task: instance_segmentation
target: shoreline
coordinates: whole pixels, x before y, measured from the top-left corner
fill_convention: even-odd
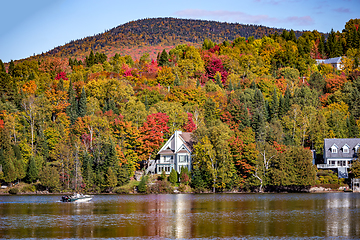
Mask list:
[[[282,194],[303,193],[305,194],[310,193],[357,193],[355,192],[346,192],[342,190],[326,189],[324,190],[317,190],[297,192],[261,192],[263,193],[257,192],[243,192],[239,191],[223,192],[218,192],[214,193],[210,192],[203,192],[199,193],[191,192],[183,193],[179,192],[167,193],[125,193],[121,194],[117,193],[87,193],[85,194],[94,195],[149,195],[156,194],[154,195],[171,194],[224,194]],[[27,196],[34,195],[38,196],[45,195],[71,195],[75,193],[73,192],[54,193],[46,192],[30,192],[13,194],[9,193],[4,193],[0,192],[0,196]]]

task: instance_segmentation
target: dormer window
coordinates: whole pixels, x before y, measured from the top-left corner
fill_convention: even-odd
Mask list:
[[[333,153],[337,153],[338,152],[338,148],[336,144],[334,144],[331,148],[331,152]]]
[[[356,145],[354,149],[356,154],[357,153],[358,153],[360,145],[360,143]]]
[[[349,153],[349,147],[346,143],[342,148],[343,149],[343,153]]]

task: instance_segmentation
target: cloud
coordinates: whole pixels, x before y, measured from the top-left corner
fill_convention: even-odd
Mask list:
[[[333,11],[340,13],[350,13],[350,9],[346,8],[345,8],[339,7],[341,8],[333,9]]]
[[[296,3],[303,2],[303,0],[253,0],[253,2],[260,3],[264,4],[277,5],[284,3],[288,4],[289,3]]]
[[[295,25],[306,26],[313,25],[314,23],[313,19],[309,16],[303,16],[301,17],[295,16],[284,18],[271,17],[267,15],[253,15],[247,14],[243,12],[237,11],[224,11],[222,10],[212,11],[197,9],[188,9],[175,12],[175,15],[179,17],[197,18],[201,18],[208,17],[223,21],[235,22],[251,24],[263,24],[261,25],[270,24],[291,23]]]
[[[305,26],[313,25],[314,23],[313,19],[309,16],[305,16],[301,17],[293,16],[294,17],[290,17],[286,18],[286,22],[289,22],[294,23],[298,25]]]

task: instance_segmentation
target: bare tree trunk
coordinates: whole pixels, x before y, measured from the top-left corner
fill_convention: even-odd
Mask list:
[[[261,193],[264,191],[262,189],[263,181],[258,175],[256,170],[255,174],[252,174],[253,176],[260,180],[260,187],[259,192]]]

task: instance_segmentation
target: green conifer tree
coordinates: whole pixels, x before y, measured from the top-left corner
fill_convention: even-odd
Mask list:
[[[129,178],[127,166],[126,165],[122,165],[119,170],[118,173],[117,177],[118,181],[118,185],[121,186],[122,186],[129,182]]]
[[[68,62],[69,66],[71,66],[71,68],[74,64],[74,62],[70,56]],[[76,63],[76,58],[75,61]]]
[[[241,122],[244,128],[245,127],[250,127],[250,118],[248,110],[246,104],[242,104],[241,109],[242,114],[243,112],[242,117],[243,117],[241,121]]]
[[[14,163],[13,163],[16,170],[17,176],[16,178],[20,180],[24,179],[26,175],[25,166],[22,155],[20,149],[18,145],[13,145],[13,149],[15,158],[14,159]]]
[[[216,73],[215,77],[214,81],[215,79],[215,83],[221,87],[223,87],[223,85],[221,79],[221,74],[220,73]]]
[[[87,99],[85,89],[83,86],[82,90],[78,104],[78,110],[77,112],[79,117],[84,117],[87,113]]]
[[[160,176],[160,180],[164,180],[163,181],[167,179],[166,173],[165,170],[163,170]]]
[[[6,73],[6,69],[4,64],[0,58],[0,72]]]
[[[233,84],[232,86],[232,82],[230,79],[228,87],[228,91],[233,91],[234,89]]]
[[[38,170],[35,160],[36,159],[32,156],[30,159],[26,177],[28,182],[33,183],[36,179],[37,181],[38,175]]]
[[[86,63],[87,67],[90,67],[94,65],[95,63],[95,56],[92,50],[91,51],[88,58],[86,58]]]
[[[13,149],[10,143],[10,140],[5,131],[0,129],[0,138],[1,136],[0,143],[0,165],[2,165],[3,180],[8,183],[12,182],[16,180],[18,175],[17,170],[15,167],[14,163],[16,160]]]
[[[71,79],[70,82],[68,92],[68,101],[70,105],[68,106],[66,110],[66,114],[70,117],[71,124],[74,124],[76,121],[78,116],[77,111],[77,103],[74,88],[73,90],[73,85]]]
[[[285,92],[284,99],[284,113],[287,113],[290,109],[290,90],[287,88]]]
[[[111,167],[109,167],[106,173],[106,184],[108,188],[112,189],[116,186],[118,182],[117,180],[117,176],[115,172],[117,172]]]
[[[14,74],[15,65],[13,60],[11,60],[9,65],[8,72],[9,75],[13,76]]]
[[[63,79],[61,77],[58,82],[57,87],[59,91],[65,91]]]
[[[266,134],[266,119],[263,112],[262,112],[258,109],[256,109],[253,116],[252,121],[252,127],[255,134],[255,138],[257,142],[262,142],[265,140]]]
[[[169,60],[169,56],[165,49],[164,48],[160,56],[158,63],[159,66],[168,66]]]
[[[278,116],[280,120],[285,114],[285,106],[284,97],[281,95],[280,94],[279,101],[279,107]]]
[[[147,95],[145,95],[145,99],[144,103],[146,111],[150,110],[149,109],[149,105]]]
[[[174,86],[180,86],[180,80],[177,74],[176,75],[174,81]]]
[[[269,122],[271,120],[270,107],[268,100],[265,100],[264,111],[264,115],[265,119]]]
[[[86,184],[86,188],[90,188],[93,186],[94,182],[94,177],[92,160],[90,156],[87,152],[84,152],[82,157],[83,161],[82,170],[82,175],[83,179]]]
[[[213,100],[212,98],[207,98],[204,105],[204,111],[205,109],[204,115],[204,119],[207,126],[211,126],[218,118],[218,111],[216,108],[216,104]]]
[[[178,175],[177,171],[173,168],[170,173],[169,178],[169,183],[170,181],[173,185],[174,184],[178,182]]]
[[[148,177],[146,176],[142,176],[141,180],[138,186],[138,192],[143,193],[145,193],[147,189],[147,181]]]
[[[250,88],[255,90],[256,89],[257,89],[255,81],[252,81]]]
[[[271,105],[270,110],[270,117],[271,119],[275,119],[278,118],[279,104],[279,100],[278,100],[276,88],[274,88],[274,92],[273,92]]]

